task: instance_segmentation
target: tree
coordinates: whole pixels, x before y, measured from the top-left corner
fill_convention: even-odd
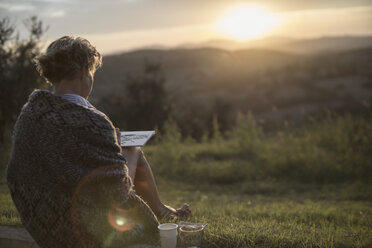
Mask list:
[[[152,129],[157,127],[161,130],[165,121],[167,120],[170,112],[170,107],[168,95],[165,86],[165,80],[160,63],[146,63],[144,67],[144,75],[135,77],[130,75],[126,77],[125,95],[126,93],[125,103],[125,107],[126,129],[131,130],[141,130]]]
[[[223,139],[223,137],[220,131],[220,129],[218,121],[218,116],[216,115],[213,116],[212,126],[213,130],[212,128],[213,133],[212,134],[212,141],[217,144],[221,143]]]
[[[35,68],[34,60],[40,53],[40,41],[42,34],[47,30],[39,20],[34,16],[24,21],[24,24],[29,32],[29,36],[25,39],[21,39],[18,34],[14,34],[15,30],[14,26],[10,24],[10,20],[6,17],[0,20],[0,143],[3,143],[6,135],[7,129],[12,126],[21,108],[26,101],[28,96],[34,88],[43,88],[47,87],[46,82],[39,75]]]
[[[221,136],[225,136],[227,132],[231,131],[236,124],[237,115],[237,111],[233,106],[231,100],[220,97],[216,97],[214,102],[213,109],[213,116],[212,125],[214,132],[214,133],[219,132]],[[216,135],[212,133],[212,137]]]

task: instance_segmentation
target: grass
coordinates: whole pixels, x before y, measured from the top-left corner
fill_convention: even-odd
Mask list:
[[[20,222],[18,213],[13,203],[6,185],[4,182],[1,182],[0,187],[0,225],[20,225]]]
[[[191,221],[209,223],[206,230],[205,241],[206,247],[372,247],[372,241],[372,202],[368,200],[350,200],[350,194],[343,193],[356,186],[345,185],[329,185],[321,187],[314,185],[303,185],[299,188],[293,188],[294,185],[285,183],[259,182],[246,185],[242,184],[226,186],[211,186],[207,184],[189,185],[178,182],[161,181],[160,188],[162,198],[175,207],[186,201],[191,204],[194,214]],[[349,189],[338,188],[341,186],[349,187]],[[330,190],[332,187],[335,191]]]
[[[241,126],[227,139],[220,137],[199,143],[188,139],[182,142],[175,126],[168,127],[169,134],[164,136],[161,142],[145,147],[145,152],[154,172],[163,202],[178,208],[185,202],[189,203],[194,215],[190,221],[209,223],[205,231],[204,242],[205,247],[372,247],[372,180],[371,175],[372,127],[370,119],[355,119],[347,116],[328,120],[297,129],[283,130],[276,133],[266,133],[250,119],[247,125]],[[5,182],[4,176],[0,174],[0,225],[20,225],[19,217],[11,201]],[[1,166],[5,165],[9,151],[9,146],[0,151]]]
[[[9,144],[5,145],[0,145],[0,171],[1,169],[0,178],[0,225],[21,225],[18,213],[16,209],[10,196],[5,177],[5,169],[7,161],[9,156],[10,150],[10,145]]]
[[[158,185],[163,201],[172,206],[177,207],[185,202],[189,203],[194,215],[190,220],[209,224],[205,231],[204,242],[205,247],[372,247],[372,202],[370,196],[366,199],[355,199],[354,194],[359,194],[357,190],[361,187],[368,188],[364,190],[371,192],[371,184],[361,185],[361,183],[329,185],[311,185],[264,181],[226,185],[211,185],[207,183],[191,184],[161,178],[157,178]],[[20,225],[20,220],[4,184],[0,185],[0,225]],[[358,197],[365,196],[362,192]]]

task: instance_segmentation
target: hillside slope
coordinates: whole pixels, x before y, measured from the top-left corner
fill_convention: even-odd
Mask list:
[[[372,47],[342,52],[333,52],[309,55],[299,55],[270,50],[254,49],[247,49],[232,51],[210,48],[160,50],[141,50],[105,57],[103,63],[103,68],[96,73],[95,89],[91,99],[96,104],[113,94],[122,95],[124,100],[125,86],[127,82],[127,75],[142,75],[144,66],[148,62],[161,63],[166,81],[166,88],[172,102],[173,116],[180,122],[209,123],[214,114],[219,114],[220,121],[231,122],[237,111],[245,112],[250,111],[260,119],[281,121],[287,119],[297,122],[302,120],[309,114],[314,114],[320,110],[329,109],[341,112],[365,112],[372,101]],[[225,114],[228,120],[220,120]]]

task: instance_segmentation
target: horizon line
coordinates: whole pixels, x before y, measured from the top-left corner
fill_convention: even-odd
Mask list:
[[[219,47],[209,46],[204,43],[213,42],[229,42],[242,45],[246,44],[253,43],[265,40],[276,39],[286,39],[291,40],[287,42],[305,41],[326,39],[337,38],[372,38],[372,31],[371,33],[355,34],[329,35],[321,35],[310,37],[299,37],[280,35],[275,35],[262,37],[258,38],[250,39],[243,41],[226,38],[207,39],[203,41],[197,42],[185,42],[173,45],[161,44],[154,43],[154,44],[135,47],[104,53],[101,54],[104,56],[108,56],[144,50],[164,50],[191,49],[209,48],[213,48],[232,51],[242,49],[228,49]],[[260,48],[265,48],[267,47],[252,46],[251,49]]]

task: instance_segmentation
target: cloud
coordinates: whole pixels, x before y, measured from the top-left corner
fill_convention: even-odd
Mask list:
[[[126,51],[150,46],[156,46],[175,47],[183,44],[189,42],[191,43],[196,42],[196,43],[205,41],[215,37],[219,34],[214,33],[213,27],[209,25],[201,25],[197,26],[186,26],[174,28],[158,29],[149,30],[127,31],[108,33],[86,34],[74,34],[88,39],[102,54],[108,54],[120,51]]]
[[[62,3],[60,4],[73,3],[78,1],[68,0],[38,0],[33,2],[37,2],[52,3]]]
[[[372,21],[372,6],[367,6],[365,7],[333,8],[314,9],[286,12],[280,13],[283,21],[281,26],[277,30],[276,35],[298,37],[330,36],[335,35],[370,35],[372,31],[371,25]]]
[[[66,12],[62,10],[58,10],[60,11],[51,11],[48,15],[49,17],[54,18],[60,18],[66,15]]]
[[[10,12],[19,12],[30,11],[34,11],[36,9],[35,6],[34,6],[27,4],[14,4],[4,3],[0,3],[0,8],[3,8]]]

